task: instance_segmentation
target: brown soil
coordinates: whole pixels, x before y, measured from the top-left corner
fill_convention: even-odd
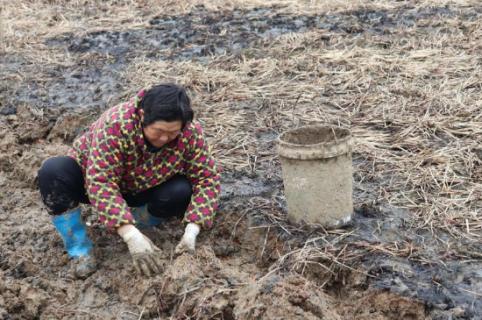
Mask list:
[[[482,161],[480,116],[482,9],[478,0],[440,1],[427,0],[387,1],[273,1],[245,0],[128,1],[0,0],[0,219],[0,319],[368,319],[372,320],[411,319],[482,319],[481,193]],[[137,276],[123,241],[99,225],[91,208],[82,207],[99,265],[96,273],[84,280],[76,279],[60,239],[42,205],[36,185],[36,172],[45,158],[63,154],[71,143],[102,110],[159,81],[176,81],[186,86],[192,95],[197,117],[203,121],[216,158],[224,168],[221,205],[214,229],[199,236],[197,253],[172,256],[184,228],[177,220],[145,232],[163,251],[164,272],[150,279]],[[288,129],[321,123],[350,129],[356,141],[353,152],[353,184],[355,213],[349,227],[328,231],[316,225],[288,223],[280,164],[276,149],[276,138]]]
[[[236,212],[223,211],[215,231],[201,235],[196,255],[186,254],[173,258],[172,252],[183,231],[178,221],[170,221],[160,227],[144,231],[164,251],[164,273],[149,280],[136,275],[125,246],[118,237],[98,226],[89,208],[85,208],[85,218],[92,223],[89,231],[95,243],[95,253],[99,261],[99,270],[85,281],[74,279],[71,264],[62,249],[62,244],[41,204],[35,185],[36,170],[45,158],[65,153],[64,131],[73,124],[69,121],[43,121],[26,108],[2,120],[2,149],[0,185],[3,191],[0,239],[2,244],[0,259],[0,314],[3,319],[162,319],[166,318],[233,319],[426,319],[424,304],[388,292],[354,291],[347,296],[338,296],[335,289],[330,293],[319,287],[316,280],[326,279],[327,274],[311,275],[307,278],[295,272],[271,272],[269,267],[273,252],[285,250],[274,234],[268,236],[249,219],[245,219]],[[47,142],[47,138],[58,142]]]

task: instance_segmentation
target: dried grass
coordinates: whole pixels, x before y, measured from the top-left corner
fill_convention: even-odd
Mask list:
[[[418,26],[395,28],[388,34],[374,33],[350,34],[319,29],[287,34],[271,39],[260,40],[237,54],[230,54],[186,61],[154,60],[140,56],[130,63],[123,74],[124,84],[132,94],[140,87],[166,80],[182,83],[192,92],[198,116],[203,121],[215,155],[226,170],[260,173],[268,178],[280,178],[280,167],[277,157],[275,139],[280,132],[303,124],[328,123],[350,128],[356,140],[355,156],[356,188],[367,189],[374,203],[385,203],[407,209],[413,213],[413,227],[431,230],[444,230],[455,237],[480,242],[482,235],[480,212],[482,205],[482,102],[480,94],[482,87],[482,20],[465,21],[459,13],[472,10],[469,6],[480,6],[477,1],[410,1],[402,3],[386,1],[281,1],[269,3],[278,5],[281,13],[309,14],[341,12],[360,9],[397,10],[408,3],[413,9],[450,4],[456,14],[449,17],[435,16],[420,20]],[[1,76],[2,81],[12,82],[34,76],[39,83],[49,83],[45,74],[31,72],[35,65],[64,66],[78,63],[78,59],[59,49],[48,48],[44,41],[53,36],[69,32],[76,35],[103,29],[113,30],[142,28],[148,19],[160,13],[182,14],[203,3],[208,10],[267,6],[265,1],[118,1],[114,2],[84,1],[23,1],[19,3],[2,1],[0,51],[4,53],[19,53],[33,65],[28,74],[8,73]],[[392,255],[410,256],[413,249],[409,244],[397,247],[387,244],[378,246],[356,243],[350,249],[336,247],[336,238],[330,237],[331,247],[318,248],[314,240],[282,257],[272,270],[282,267],[289,257],[293,269],[310,261],[331,261],[330,270],[336,265],[346,266],[359,254],[356,249],[381,252]],[[291,234],[298,232],[297,227],[288,224],[276,199],[255,199],[246,204],[251,211],[262,210],[270,223]],[[327,239],[326,235],[344,235],[345,231],[317,232],[314,237]]]
[[[413,213],[412,227],[431,230],[434,234],[443,229],[456,238],[479,242],[482,236],[480,209],[482,205],[481,160],[482,122],[482,102],[480,95],[482,79],[481,60],[477,53],[480,48],[482,27],[480,22],[460,21],[459,16],[426,22],[431,26],[443,25],[442,32],[421,31],[416,28],[395,29],[391,35],[368,34],[351,36],[321,30],[287,34],[270,41],[259,41],[258,45],[238,55],[212,57],[207,61],[190,61],[184,62],[135,60],[125,74],[126,84],[134,90],[140,81],[132,75],[141,74],[143,86],[166,78],[184,84],[194,93],[199,117],[205,122],[216,156],[226,170],[256,171],[268,177],[279,177],[280,169],[271,133],[275,136],[284,130],[304,124],[329,123],[351,128],[356,141],[356,155],[357,189],[372,188],[373,203],[385,203],[408,210]],[[307,263],[318,263],[332,272],[341,266],[347,267],[364,253],[379,253],[410,258],[419,249],[408,243],[394,243],[382,244],[354,243],[348,248],[335,245],[327,249],[333,242],[333,233],[317,232],[309,240],[318,237],[326,239],[321,249],[314,242],[290,251],[271,267],[272,272],[284,267],[302,271]],[[275,199],[259,199],[264,205],[246,203],[252,212],[262,212],[272,224],[291,234],[307,234],[287,222]],[[426,259],[415,254],[414,259]]]

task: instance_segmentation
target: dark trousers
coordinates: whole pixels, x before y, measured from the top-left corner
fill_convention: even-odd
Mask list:
[[[84,185],[84,179],[81,168],[75,160],[66,156],[60,156],[51,158],[46,160],[41,167],[38,173],[38,180],[40,192],[43,201],[51,215],[59,215],[67,211],[76,207],[81,203],[90,203]],[[122,195],[129,207],[137,207],[147,204],[149,213],[155,216],[160,217],[183,216],[191,199],[192,191],[192,186],[186,177],[181,175],[176,175],[160,185],[136,194],[131,194],[127,193]]]

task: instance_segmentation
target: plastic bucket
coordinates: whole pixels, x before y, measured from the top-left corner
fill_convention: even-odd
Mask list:
[[[288,219],[293,222],[304,222],[321,224],[327,228],[334,228],[342,226],[349,222],[353,213],[352,186],[352,142],[351,135],[349,130],[336,127],[318,126],[305,126],[283,133],[279,138],[279,153],[282,167],[284,188],[288,207]]]

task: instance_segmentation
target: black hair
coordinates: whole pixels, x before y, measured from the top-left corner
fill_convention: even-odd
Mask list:
[[[181,120],[183,129],[187,123],[193,120],[194,113],[191,107],[191,101],[183,87],[175,84],[168,83],[154,86],[148,90],[140,103],[141,110],[144,110],[144,118],[143,125],[147,126],[157,121],[169,121],[167,122]]]

